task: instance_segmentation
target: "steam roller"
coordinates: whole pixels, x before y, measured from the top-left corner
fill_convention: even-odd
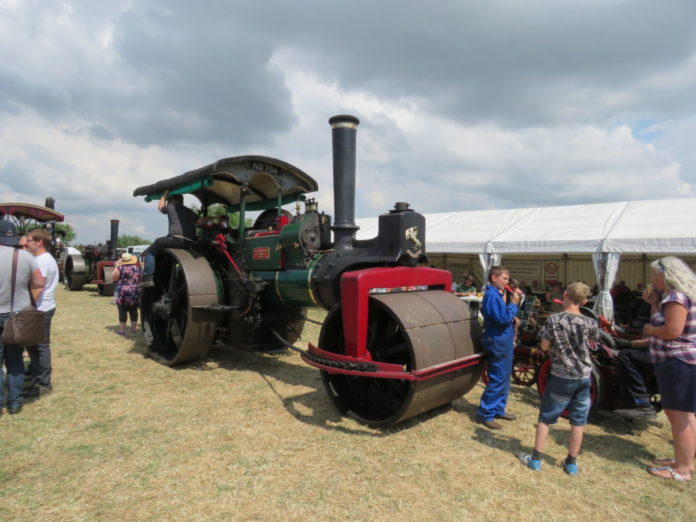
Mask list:
[[[202,208],[195,239],[187,250],[165,248],[156,251],[154,286],[143,290],[141,308],[148,356],[170,367],[202,359],[213,342],[260,352],[296,348],[305,362],[319,369],[329,397],[341,412],[371,426],[389,426],[450,402],[467,393],[479,380],[481,371],[480,326],[466,304],[450,293],[451,273],[427,266],[425,217],[402,201],[378,218],[378,234],[370,239],[357,240],[354,216],[355,192],[355,144],[358,122],[354,116],[335,116],[328,121],[332,127],[335,219],[318,210],[318,203],[305,195],[318,189],[316,182],[300,169],[280,160],[264,156],[240,156],[223,159],[212,164],[135,190],[133,195],[156,201],[164,194],[190,194],[198,199]],[[328,310],[316,345],[310,342],[306,351],[293,346],[300,338],[310,306]],[[295,204],[294,213],[282,208]],[[253,223],[250,214],[259,211]]]
[[[366,306],[355,330],[347,331],[344,325],[354,324],[354,318],[340,305],[328,314],[321,331],[319,342],[322,350],[310,345],[309,355],[320,355],[324,362],[307,360],[323,368],[322,379],[329,395],[338,409],[364,423],[378,426],[395,424],[461,397],[473,388],[480,378],[481,369],[476,348],[480,341],[480,325],[470,312],[468,305],[447,291],[438,289],[374,294],[369,295],[366,304],[359,305],[359,310]],[[372,365],[369,372],[336,371],[328,362]]]

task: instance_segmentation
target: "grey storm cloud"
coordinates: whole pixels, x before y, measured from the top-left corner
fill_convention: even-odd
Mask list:
[[[273,42],[239,16],[233,7],[223,9],[187,2],[162,2],[160,9],[154,1],[140,10],[132,9],[119,16],[114,35],[114,47],[137,84],[141,82],[147,86],[147,96],[124,95],[134,103],[129,111],[123,112],[118,107],[109,113],[110,121],[123,137],[141,143],[160,143],[164,140],[188,140],[246,144],[267,139],[267,135],[285,131],[294,123],[290,94],[279,71],[273,69],[270,63],[273,50]]]
[[[375,215],[402,198],[426,212],[460,209],[464,201],[473,208],[552,204],[688,195],[696,180],[693,138],[696,126],[696,3],[690,0],[650,1],[614,0],[368,1],[349,2],[257,0],[131,0],[124,2],[73,0],[51,2],[27,0],[3,3],[0,20],[0,189],[31,202],[52,194],[62,207],[86,223],[94,217],[99,235],[107,214],[124,213],[124,233],[142,217],[149,230],[161,225],[160,215],[131,195],[133,189],[228,156],[251,153],[275,155],[306,170],[320,182],[321,191],[330,188],[330,139],[326,118],[346,110],[360,117],[357,208],[359,215]],[[14,178],[31,177],[39,190]]]
[[[696,3],[688,1],[659,2],[514,2],[356,2],[340,3],[314,0],[297,3],[278,1],[201,2],[175,1],[131,2],[127,8],[99,11],[79,1],[71,14],[76,25],[89,25],[96,46],[99,26],[112,28],[104,62],[79,52],[62,55],[64,60],[86,61],[59,78],[21,77],[21,66],[0,70],[5,110],[24,104],[57,119],[76,113],[93,120],[96,138],[111,136],[142,145],[195,141],[240,145],[270,142],[294,125],[291,96],[281,72],[273,67],[272,58],[277,50],[289,50],[301,64],[348,89],[366,90],[380,96],[417,97],[428,109],[461,122],[488,120],[514,126],[534,126],[569,121],[576,123],[599,122],[645,110],[676,112],[695,108],[689,85],[655,93],[648,86],[639,94],[618,101],[608,94],[637,85],[653,75],[666,73],[682,65],[696,51]],[[37,20],[26,21],[40,31]]]
[[[376,2],[357,2],[337,7],[323,2],[314,18],[317,27],[325,27],[325,31],[296,31],[291,41],[316,62],[315,69],[345,86],[367,89],[387,95],[419,96],[427,105],[448,117],[468,121],[492,120],[520,126],[554,123],[571,119],[575,122],[606,121],[607,102],[603,99],[608,92],[632,87],[650,76],[667,72],[683,65],[696,51],[696,3],[687,1],[662,3],[652,2],[449,2],[428,4],[406,1],[398,5]],[[676,111],[695,107],[688,85],[679,92],[652,93],[621,103],[618,108],[627,112],[648,106]]]
[[[70,95],[68,91],[61,87],[38,81],[31,80],[16,73],[5,66],[0,65],[0,109],[4,112],[17,113],[22,106],[29,106],[39,113],[51,117],[61,116],[67,113],[71,107]]]

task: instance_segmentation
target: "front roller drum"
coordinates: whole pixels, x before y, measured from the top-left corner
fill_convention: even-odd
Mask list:
[[[70,255],[66,258],[63,273],[63,281],[66,289],[70,291],[80,291],[87,281],[86,265],[84,258],[80,255]]]
[[[371,295],[369,300],[368,319],[367,348],[373,361],[400,364],[407,372],[422,370],[480,353],[480,325],[466,303],[449,293],[441,290],[402,293]],[[331,398],[340,411],[368,425],[383,426],[394,424],[457,399],[472,389],[480,378],[482,362],[425,380],[390,379],[358,376],[322,371],[322,379]],[[324,350],[334,353],[344,354],[343,327],[340,305],[329,313],[320,334],[319,346]]]
[[[205,308],[219,304],[219,300],[215,278],[212,268],[203,255],[182,249],[167,249],[157,254],[154,278],[155,286],[144,289],[141,299],[142,322],[147,348],[147,355],[161,363],[170,366],[195,361],[205,356],[215,336],[218,315],[211,313]]]

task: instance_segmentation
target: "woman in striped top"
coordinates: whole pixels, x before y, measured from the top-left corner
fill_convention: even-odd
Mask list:
[[[648,468],[649,473],[659,477],[685,482],[690,482],[696,450],[696,276],[686,263],[676,257],[668,256],[651,263],[653,289],[648,288],[642,297],[651,304],[651,323],[645,326],[645,334],[650,338],[650,351],[666,416],[671,424],[675,455],[674,461],[667,459],[655,461],[662,466]]]

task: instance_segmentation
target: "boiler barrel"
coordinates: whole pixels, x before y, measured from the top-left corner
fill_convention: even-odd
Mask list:
[[[317,260],[312,260],[308,268],[298,269],[291,269],[275,271],[267,271],[257,270],[250,272],[250,276],[261,279],[269,283],[269,290],[265,296],[271,303],[295,307],[312,307],[319,306],[311,284],[311,277]]]
[[[367,348],[373,360],[403,365],[409,371],[421,370],[479,353],[481,327],[467,305],[449,292],[438,290],[371,295],[369,303]],[[329,394],[338,409],[365,423],[376,426],[395,424],[421,413],[451,402],[465,394],[475,386],[480,377],[482,362],[475,365],[422,381],[415,381],[352,376],[346,374],[322,372],[322,378]],[[341,311],[339,306],[328,315],[320,336],[319,347],[334,353],[344,353]]]

